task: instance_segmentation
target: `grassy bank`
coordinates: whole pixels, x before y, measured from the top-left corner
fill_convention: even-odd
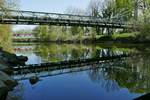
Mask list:
[[[132,32],[133,33],[128,33],[116,34],[109,36],[107,35],[99,37],[101,38],[96,39],[96,43],[107,42],[115,42],[119,43],[117,42],[122,43],[150,43],[150,39],[148,38],[146,38],[140,35],[140,33]]]

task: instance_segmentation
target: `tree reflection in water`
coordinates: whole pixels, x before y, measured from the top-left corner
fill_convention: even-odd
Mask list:
[[[143,54],[140,53],[140,54],[124,59],[126,60],[124,61],[119,64],[119,60],[118,62],[117,60],[113,70],[112,67],[111,69],[112,65],[108,65],[108,67],[111,66],[110,68],[98,69],[94,69],[94,68],[88,72],[89,76],[93,82],[97,82],[101,84],[106,90],[111,91],[118,90],[120,86],[120,88],[127,88],[131,91],[129,92],[138,93],[146,93],[150,92],[150,58],[150,54],[149,56],[147,52],[145,56],[145,53]],[[125,68],[125,70],[121,70],[114,68],[117,67]],[[106,68],[106,65],[105,66]]]

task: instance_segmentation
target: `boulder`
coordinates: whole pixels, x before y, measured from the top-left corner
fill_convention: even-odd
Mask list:
[[[13,74],[13,70],[12,70],[9,68],[1,70],[8,75],[12,75]]]
[[[21,65],[25,65],[25,62],[29,59],[25,56],[18,56],[14,54],[8,53],[10,52],[0,51],[0,58],[2,62],[8,65],[13,66]]]
[[[19,61],[21,61],[26,62],[28,59],[28,57],[24,56],[20,55],[22,56],[19,56],[17,57]]]
[[[0,81],[12,80],[8,75],[1,71],[0,72]]]
[[[0,100],[6,100],[7,95],[9,91],[10,91],[18,84],[17,81],[16,81],[12,79],[6,74],[4,72],[0,71]]]
[[[148,93],[146,94],[134,99],[135,100],[149,100],[150,98],[150,93]]]
[[[9,91],[13,90],[14,87],[18,85],[17,81],[13,80],[8,80],[4,81],[4,83],[7,87]]]
[[[8,93],[8,90],[6,86],[3,82],[4,81],[0,81],[0,100],[5,100]]]
[[[0,82],[3,82],[4,83],[8,90],[12,90],[14,87],[18,85],[17,81],[16,81],[12,79],[6,74],[4,72],[0,71]]]
[[[0,71],[2,71],[9,75],[10,75],[14,72],[9,68],[11,67],[7,67],[9,66],[5,64],[0,60]]]
[[[8,66],[1,61],[0,62],[0,70],[8,69]]]
[[[36,76],[31,76],[33,77],[30,77],[29,81],[31,85],[32,85],[36,84],[39,80],[40,79]]]
[[[5,87],[0,87],[0,100],[6,100],[6,99],[8,92],[7,88]]]

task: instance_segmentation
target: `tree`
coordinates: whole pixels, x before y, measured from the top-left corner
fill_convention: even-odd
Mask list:
[[[146,17],[148,11],[150,10],[150,0],[139,0],[139,5],[142,12],[144,18],[144,22],[147,22],[147,17],[146,19],[147,15]]]
[[[0,46],[4,48],[5,50],[10,51],[10,48],[9,48],[11,44],[11,28],[13,28],[9,25],[0,25]],[[4,13],[5,13],[9,14],[9,10],[8,12],[7,9],[11,9],[15,7],[14,5],[18,3],[18,1],[14,0],[0,0],[0,9],[4,11]],[[16,6],[17,8],[17,5]]]
[[[101,6],[102,2],[101,0],[91,0],[87,10],[88,15],[95,17],[101,17],[100,13],[102,5]]]
[[[148,40],[149,42],[150,36],[150,0],[135,0],[133,1],[137,3],[137,4],[135,8],[137,9],[135,10],[137,10],[141,13],[138,13],[136,12],[138,11],[134,12],[138,14],[136,14],[135,15],[136,18],[136,15],[138,15],[137,18],[139,20],[135,20],[134,23],[135,25],[139,25],[140,26],[138,30],[137,30],[140,34],[139,33],[138,38],[140,38],[140,40],[145,41],[146,40],[147,41]]]
[[[43,26],[37,26],[33,31],[34,36],[41,39],[43,41],[48,41],[50,37],[50,31],[49,33],[50,29],[49,31],[49,26],[45,25]]]
[[[101,18],[102,16],[101,17],[101,12],[102,4],[101,6],[102,2],[101,0],[91,0],[89,4],[86,12],[88,13],[86,14],[93,17],[97,17]],[[92,39],[95,39],[96,38],[96,34],[99,34],[100,32],[100,28],[99,27],[96,27],[88,29],[92,31],[91,32]]]

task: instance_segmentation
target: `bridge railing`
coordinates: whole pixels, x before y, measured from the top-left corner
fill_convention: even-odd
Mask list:
[[[99,21],[100,22],[101,21],[106,21],[106,22],[110,21],[108,22],[112,21],[108,19],[102,19],[99,17],[88,16],[78,15],[65,14],[53,13],[38,12],[26,11],[11,10],[6,11],[10,13],[8,16],[3,10],[0,10],[0,14],[1,16],[5,16],[5,18],[9,17],[10,19],[10,16],[26,17],[40,18],[44,18],[47,19],[45,18],[60,19],[67,19],[76,20],[91,21],[97,21],[95,22]]]

